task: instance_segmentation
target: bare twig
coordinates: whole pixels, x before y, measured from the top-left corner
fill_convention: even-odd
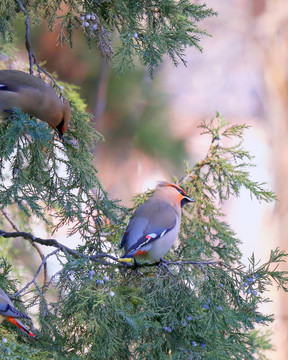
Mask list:
[[[50,284],[53,283],[54,279],[58,276],[63,272],[64,268],[61,269],[51,276],[49,283],[47,284],[47,288],[49,288]],[[60,251],[59,249],[56,250]]]
[[[28,11],[26,10],[21,1],[22,0],[17,0],[18,5],[26,16],[25,25],[26,29],[25,36],[25,45],[28,53],[29,61],[29,71],[33,76],[33,58],[35,62],[35,58],[32,51],[30,39],[30,19]]]
[[[220,261],[215,261],[211,260],[206,261],[204,260],[202,261],[185,260],[181,261],[166,261],[164,262],[168,265],[195,265],[199,266],[206,265],[214,265],[227,266],[226,264]]]
[[[42,266],[44,266],[47,264],[47,260],[49,257],[54,255],[60,251],[61,249],[58,248],[44,257],[33,278],[30,282],[25,285],[22,289],[17,292],[16,292],[14,296],[18,296],[33,284],[35,285],[40,295],[42,294],[42,292],[39,287],[36,280],[41,270]],[[44,286],[42,290],[45,291]]]
[[[215,260],[202,260],[198,261],[192,260],[172,261],[167,261],[165,260],[164,264],[167,265],[175,265],[179,266],[188,265],[193,265],[201,267],[202,266],[222,266],[229,267],[228,265],[220,261]],[[159,264],[159,262],[155,262],[157,263],[141,263],[136,266],[140,267],[151,267],[158,266]],[[1,236],[1,231],[0,234]]]
[[[33,65],[36,65],[37,68],[39,73],[39,77],[41,72],[45,74],[51,81],[53,84],[53,86],[57,88],[60,94],[60,98],[65,98],[61,88],[57,83],[53,77],[43,68],[39,65],[33,52],[32,49],[30,37],[30,19],[28,11],[25,8],[21,0],[16,0],[20,8],[25,15],[26,16],[25,25],[26,30],[25,35],[25,45],[28,53],[29,61],[29,71],[33,76]]]
[[[7,238],[14,238],[21,237],[29,241],[30,240],[37,243],[47,246],[51,246],[57,248],[65,253],[77,258],[82,258],[101,263],[101,265],[111,265],[111,262],[101,260],[107,258],[112,260],[118,263],[118,266],[133,267],[131,264],[122,262],[116,257],[106,253],[99,253],[95,255],[88,255],[81,253],[76,250],[70,248],[60,243],[54,239],[43,239],[26,232],[7,232],[1,229],[0,230],[0,236]],[[215,260],[202,260],[198,261],[190,260],[184,260],[180,261],[164,261],[168,265],[174,265],[181,266],[185,265],[206,266],[214,265],[228,267],[225,263]],[[159,262],[155,263],[145,263],[139,264],[139,267],[153,267],[158,266]]]
[[[56,87],[60,94],[60,96],[62,99],[66,99],[63,93],[62,88],[62,87],[58,85],[58,84],[52,76],[42,67],[38,64],[33,54],[34,64],[35,64],[37,68],[39,73],[43,73],[50,79],[53,84],[54,87]]]
[[[13,221],[10,217],[7,212],[2,209],[1,211],[3,215],[10,224],[14,230],[18,231],[18,232],[20,231],[18,227]]]
[[[5,210],[2,209],[1,211],[3,215],[15,231],[20,232],[21,232],[17,225],[14,222]],[[44,256],[43,252],[37,244],[31,240],[28,239],[30,243],[34,248],[37,252],[40,257],[42,262],[43,262]],[[45,261],[43,268],[43,275],[44,277],[43,282],[43,286],[44,288],[47,282],[47,264]]]
[[[103,265],[109,265],[112,263],[102,260],[104,258],[108,258],[115,261],[121,263],[119,264],[126,266],[130,264],[124,264],[120,262],[117,258],[111,255],[105,253],[101,253],[94,255],[86,255],[68,247],[60,243],[54,239],[43,239],[35,236],[29,233],[20,231],[14,232],[7,232],[0,229],[0,236],[7,238],[13,238],[22,237],[22,238],[32,242],[47,246],[51,246],[57,248],[66,253],[75,257],[81,257],[92,261],[99,262]]]

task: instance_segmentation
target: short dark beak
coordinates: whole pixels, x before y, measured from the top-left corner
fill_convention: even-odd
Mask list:
[[[57,126],[55,129],[61,141],[63,138],[63,134],[59,129]]]
[[[62,120],[56,127],[56,129],[58,133],[60,140],[62,140],[63,136],[63,134],[62,129],[64,124],[64,120],[62,118]]]
[[[192,198],[187,196],[184,196],[181,201],[181,207],[182,207],[189,202],[195,202],[195,199]]]

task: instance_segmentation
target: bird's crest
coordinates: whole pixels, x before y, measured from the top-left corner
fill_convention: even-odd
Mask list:
[[[188,198],[188,194],[178,185],[173,183],[171,183],[164,181],[160,181],[157,186],[157,188],[166,187],[166,186],[169,187],[173,187],[180,192],[183,196],[187,196]]]

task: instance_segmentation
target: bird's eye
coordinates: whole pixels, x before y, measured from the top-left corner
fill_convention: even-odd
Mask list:
[[[177,186],[178,187],[174,186],[181,195],[186,196],[188,195],[181,189],[181,188]]]

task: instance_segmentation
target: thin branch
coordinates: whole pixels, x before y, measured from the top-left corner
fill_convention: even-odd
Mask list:
[[[66,253],[75,257],[81,257],[92,261],[99,262],[104,265],[110,265],[111,263],[100,259],[107,258],[120,263],[118,264],[129,266],[129,264],[124,264],[119,262],[118,258],[111,255],[105,253],[101,253],[94,255],[86,255],[68,247],[60,243],[54,239],[43,239],[26,232],[16,231],[18,232],[7,232],[0,229],[0,236],[7,238],[13,238],[22,237],[22,238],[32,242],[47,246],[51,246],[57,248]]]
[[[36,66],[40,75],[41,71],[43,73],[50,79],[53,84],[54,87],[56,87],[60,94],[60,96],[62,99],[66,99],[62,91],[62,89],[51,75],[42,67],[38,64],[34,55],[33,54],[34,63]]]
[[[106,253],[99,253],[95,255],[88,255],[81,253],[76,250],[70,248],[60,243],[54,239],[43,239],[26,232],[7,232],[1,229],[0,230],[0,236],[7,238],[14,238],[21,237],[29,241],[29,240],[46,246],[51,246],[57,248],[65,253],[77,258],[82,258],[90,260],[90,261],[99,262],[103,265],[111,265],[111,262],[101,260],[104,258],[108,258],[118,263],[117,265],[123,267],[129,267],[133,269],[134,265],[127,263],[122,262],[116,257]],[[180,266],[187,265],[206,266],[214,265],[230,267],[224,263],[220,261],[215,260],[203,260],[198,261],[192,260],[184,260],[180,261],[164,261],[168,265],[175,265]],[[138,267],[154,267],[159,265],[159,261],[155,263],[146,263],[138,264],[137,268]]]
[[[26,17],[25,24],[26,31],[25,34],[25,45],[28,53],[29,61],[29,71],[33,76],[33,65],[36,65],[39,75],[39,77],[41,72],[45,74],[51,81],[53,84],[53,86],[57,88],[60,93],[60,97],[64,99],[65,98],[61,88],[57,83],[53,77],[44,69],[39,65],[33,52],[32,49],[30,37],[30,19],[28,11],[25,8],[21,0],[16,0],[23,13],[24,13]]]
[[[49,283],[47,284],[47,288],[49,288],[50,284],[53,283],[54,279],[58,276],[63,272],[64,268],[61,269],[51,276]],[[59,249],[56,250],[60,251]]]
[[[6,211],[2,209],[1,211],[3,215],[15,231],[20,232],[20,230],[19,228],[10,217]],[[40,257],[43,263],[44,255],[40,247],[34,242],[33,241],[28,239],[30,243],[34,248],[37,252]],[[43,278],[44,276],[43,283],[43,287],[45,287],[47,282],[48,277],[47,273],[48,271],[47,267],[47,263],[45,261],[43,268]]]
[[[21,230],[18,227],[13,221],[10,217],[7,212],[2,209],[1,211],[3,215],[10,224],[14,230],[19,232]]]
[[[213,265],[229,267],[228,265],[220,261],[214,260],[198,260],[200,261],[192,260],[187,260],[173,261],[169,261],[165,260],[164,262],[163,260],[163,264],[168,265],[175,265],[179,266],[188,265],[193,265],[201,267],[202,266],[208,266]],[[159,264],[159,262],[155,262],[157,263],[143,263],[137,264],[137,267],[151,267],[158,266]],[[1,232],[0,234],[1,236]]]
[[[28,14],[27,14],[25,22],[26,31],[25,38],[25,45],[28,52],[29,62],[29,68],[30,74],[34,75],[33,74],[33,60],[34,56],[32,56],[31,46],[30,37],[30,18]]]
[[[40,289],[38,285],[36,280],[41,270],[42,266],[46,266],[44,265],[47,264],[47,260],[49,257],[54,255],[60,251],[61,249],[58,248],[44,257],[33,278],[30,282],[25,285],[22,289],[17,292],[16,292],[14,296],[18,296],[28,288],[34,283],[34,284],[38,290],[39,294],[43,294],[42,293],[43,290],[44,292],[46,287],[42,287],[42,291]]]
[[[185,260],[181,261],[166,261],[164,262],[168,265],[188,265],[186,264],[202,266],[203,265],[214,265],[227,266],[226,264],[220,261],[215,261],[211,260],[206,261],[204,260],[202,261]]]
[[[32,51],[30,37],[30,19],[28,11],[26,10],[21,1],[22,0],[16,0],[19,6],[23,12],[26,16],[25,25],[26,29],[25,36],[25,45],[28,53],[29,61],[29,71],[33,76],[33,58],[35,62],[35,58]]]

